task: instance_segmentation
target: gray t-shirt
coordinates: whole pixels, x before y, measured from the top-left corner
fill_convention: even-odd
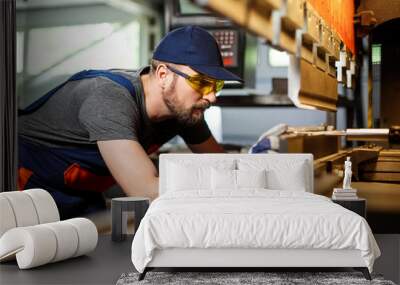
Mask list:
[[[40,144],[52,147],[96,147],[96,141],[126,139],[138,141],[149,154],[176,135],[180,135],[188,144],[197,144],[203,142],[210,137],[211,133],[205,121],[200,121],[197,125],[189,127],[181,124],[175,119],[170,119],[160,122],[153,122],[148,118],[145,107],[145,99],[139,75],[149,73],[149,66],[138,71],[118,70],[111,71],[120,74],[131,80],[135,88],[135,96],[133,97],[126,88],[105,77],[98,77],[69,82],[54,94],[46,103],[33,113],[25,115],[19,117],[18,126],[18,132],[21,137]]]

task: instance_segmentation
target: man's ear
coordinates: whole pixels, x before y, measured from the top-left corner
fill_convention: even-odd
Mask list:
[[[168,69],[166,65],[164,64],[159,64],[157,67],[155,74],[157,79],[157,82],[164,88],[167,82],[166,81],[168,73]]]

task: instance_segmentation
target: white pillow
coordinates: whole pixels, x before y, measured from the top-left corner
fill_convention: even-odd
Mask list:
[[[212,168],[211,173],[211,189],[216,190],[222,189],[231,190],[235,190],[236,188],[236,170],[222,169],[220,169]]]
[[[279,190],[306,191],[310,182],[308,180],[308,165],[306,160],[295,160],[273,159],[264,160],[260,159],[238,159],[238,170],[255,170],[266,169],[267,177],[267,189]]]
[[[264,169],[260,170],[236,170],[236,174],[237,188],[267,188],[267,171]]]
[[[243,188],[266,188],[267,184],[266,177],[266,170],[235,170],[217,169],[213,168],[211,171],[211,188],[214,190],[237,190]]]
[[[276,190],[302,191],[306,191],[308,183],[307,182],[307,178],[304,174],[303,166],[301,166],[291,169],[290,173],[286,173],[282,171],[275,169],[269,170],[267,176],[268,184],[268,188]]]
[[[211,190],[211,169],[218,169],[233,170],[235,167],[235,160],[230,160],[225,161],[223,160],[216,160],[212,161],[204,160],[204,164],[201,164],[201,160],[196,162],[196,164],[191,161],[183,161],[168,162],[167,167],[166,187],[168,192],[169,191],[202,190]]]

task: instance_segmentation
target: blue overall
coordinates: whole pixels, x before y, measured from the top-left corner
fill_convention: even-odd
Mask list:
[[[85,214],[101,209],[105,207],[105,203],[101,192],[106,190],[115,183],[96,145],[92,147],[68,148],[51,147],[41,145],[20,137],[19,142],[19,189],[42,188],[48,191],[53,197],[59,209],[61,218],[64,219]],[[36,111],[44,104],[60,89],[68,82],[101,76],[105,77],[126,88],[132,96],[136,96],[135,90],[131,81],[121,75],[102,70],[84,70],[74,75],[60,85],[53,89],[23,110],[19,110],[19,116],[30,114]]]

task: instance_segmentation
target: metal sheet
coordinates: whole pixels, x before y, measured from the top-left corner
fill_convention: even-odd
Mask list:
[[[336,111],[337,99],[338,99],[337,86],[337,80],[327,73],[315,67],[310,63],[302,59],[295,58],[294,56],[290,56],[290,63],[288,73],[288,80],[289,84],[288,89],[288,95],[295,105],[301,108],[316,109],[334,111]]]

